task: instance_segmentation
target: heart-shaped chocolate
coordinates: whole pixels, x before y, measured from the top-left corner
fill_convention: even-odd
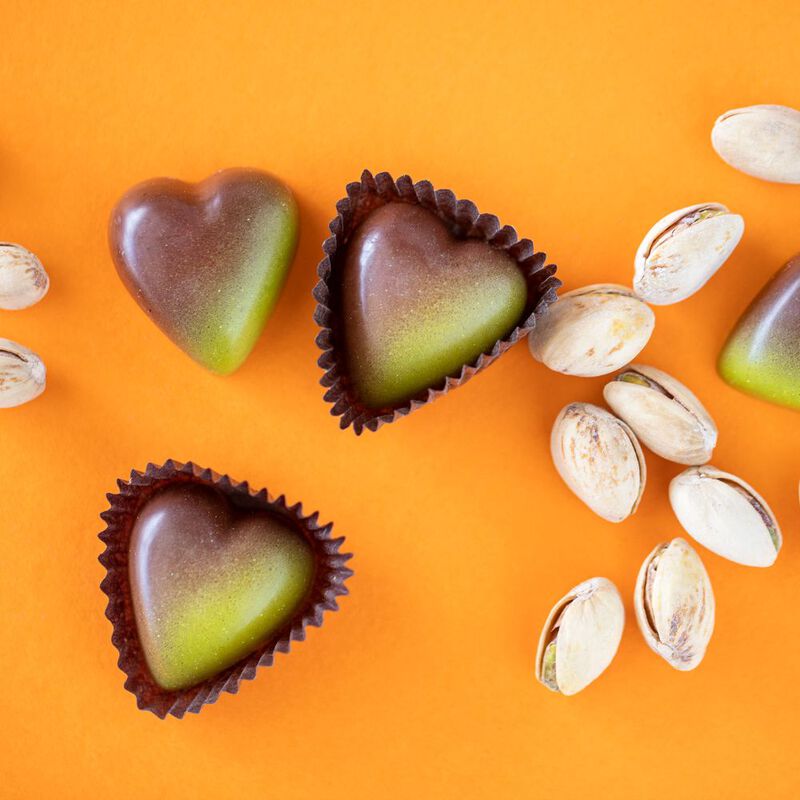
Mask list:
[[[118,481],[119,493],[107,495],[111,506],[101,515],[108,527],[99,535],[107,547],[99,559],[108,571],[100,587],[108,597],[106,615],[113,623],[112,643],[120,650],[119,667],[128,675],[124,687],[136,695],[138,706],[163,717],[169,714],[180,717],[216,700],[222,692],[237,693],[240,681],[255,678],[257,667],[272,665],[276,652],[289,652],[291,641],[305,639],[307,626],[321,626],[324,612],[338,609],[336,597],[348,593],[344,583],[353,572],[345,565],[351,556],[339,551],[344,538],[331,538],[332,524],[319,525],[317,513],[304,516],[301,504],[288,505],[283,495],[274,499],[267,493],[195,465],[168,461],[163,466],[149,465],[144,473],[133,471],[129,481]]]
[[[230,169],[219,172],[197,185],[164,178],[147,181],[132,188],[121,199],[112,213],[109,232],[111,252],[121,278],[137,302],[171,340],[206,368],[225,375],[240,366],[254,346],[278,298],[289,269],[296,246],[299,216],[291,191],[275,178],[255,169]]]
[[[160,490],[139,512],[131,536],[129,562],[131,589],[137,627],[147,663],[156,682],[167,691],[187,688],[220,672],[253,651],[290,618],[308,592],[314,576],[314,557],[306,540],[277,517],[265,512],[235,512],[218,490],[186,483]]]
[[[800,408],[800,254],[789,261],[762,290],[745,312],[730,335],[721,353],[718,366],[721,375],[731,385],[745,392],[773,402],[795,408]]]
[[[345,340],[351,374],[362,402],[375,409],[399,403],[455,374],[515,328],[523,312],[527,298],[526,280],[515,262],[504,250],[495,249],[482,240],[456,240],[441,220],[430,211],[418,205],[396,202],[377,208],[360,224],[347,248],[342,285],[342,308]]]
[[[557,267],[548,264],[529,239],[519,239],[513,227],[501,226],[496,216],[480,213],[472,201],[457,198],[449,189],[436,190],[428,181],[413,182],[407,175],[395,180],[386,172],[373,175],[365,169],[359,182],[347,184],[347,196],[338,202],[318,272],[320,279],[313,293],[318,303],[314,319],[321,328],[316,341],[322,352],[318,362],[325,372],[321,380],[342,428],[352,425],[356,435],[396,420],[458,386],[482,370],[533,329],[537,319],[555,299],[560,282],[554,275]]]

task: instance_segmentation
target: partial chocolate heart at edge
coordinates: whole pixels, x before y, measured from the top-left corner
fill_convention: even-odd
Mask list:
[[[226,169],[195,185],[168,178],[154,179],[135,186],[122,197],[112,213],[109,230],[110,249],[120,277],[137,302],[171,340],[202,365],[215,372],[227,374],[239,367],[250,353],[274,307],[287,276],[296,247],[298,228],[298,211],[290,189],[267,173],[252,169]]]
[[[535,253],[530,240],[518,240],[513,228],[501,227],[495,217],[480,214],[470,201],[459,201],[447,190],[435,192],[428,182],[413,184],[406,176],[395,183],[386,172],[374,177],[365,171],[361,183],[348,185],[348,197],[338,204],[339,216],[330,224],[333,235],[325,244],[326,257],[320,265],[321,280],[314,292],[319,302],[316,318],[323,330],[317,341],[324,352],[319,364],[327,369],[322,383],[330,388],[325,398],[334,403],[333,413],[342,415],[342,427],[353,424],[357,434],[365,427],[371,430],[408,412],[459,384],[488,364],[533,327],[536,315],[555,299],[555,266],[544,266],[545,254]]]
[[[306,625],[320,625],[325,610],[337,610],[336,596],[347,593],[344,583],[352,573],[345,565],[350,556],[339,552],[343,539],[331,539],[331,525],[318,525],[317,515],[303,516],[301,505],[288,506],[282,496],[275,500],[227,477],[192,465],[168,461],[163,467],[149,465],[145,473],[132,472],[130,482],[120,482],[120,494],[110,495],[111,508],[102,515],[108,526],[101,536],[107,547],[100,560],[109,571],[101,587],[108,597],[107,615],[114,625],[113,642],[120,651],[119,665],[128,676],[125,686],[136,695],[139,706],[162,717],[169,713],[179,717],[217,699],[222,691],[237,692],[239,681],[255,676],[257,666],[269,666],[278,651],[288,652],[290,641],[304,639]]]
[[[732,386],[760,398],[800,410],[800,254],[788,262],[770,281],[748,307],[731,333],[720,355],[718,366],[721,375]]]

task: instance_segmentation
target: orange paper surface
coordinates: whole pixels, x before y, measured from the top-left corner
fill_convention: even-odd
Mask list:
[[[39,352],[50,370],[47,392],[28,406],[0,412],[0,636],[0,796],[4,798],[349,798],[716,798],[797,798],[800,632],[797,543],[799,416],[743,396],[718,379],[713,363],[729,329],[756,291],[800,245],[800,188],[767,184],[737,173],[715,156],[708,139],[715,116],[729,108],[763,102],[800,106],[800,11],[791,0],[749,2],[455,3],[196,2],[74,3],[5,0],[0,65],[0,239],[20,242],[41,255],[53,285],[44,302],[24,312],[0,312],[0,333]],[[433,180],[499,215],[558,264],[566,290],[597,281],[629,282],[638,241],[661,215],[694,202],[719,201],[744,215],[747,227],[740,248],[704,290],[682,304],[657,309],[656,333],[640,359],[675,374],[703,398],[721,429],[714,464],[749,480],[771,503],[784,528],[785,546],[773,569],[748,570],[700,550],[717,594],[717,625],[705,661],[694,673],[678,674],[646,648],[633,619],[631,597],[639,565],[656,543],[681,534],[667,501],[667,484],[681,469],[648,454],[649,481],[640,512],[619,527],[595,517],[565,488],[549,461],[549,426],[567,401],[600,401],[603,382],[551,374],[520,345],[461,389],[372,436],[340,432],[321,396],[311,292],[333,205],[364,167]],[[169,457],[196,461],[318,508],[355,553],[351,593],[338,613],[239,693],[180,721],[138,712],[116,665],[100,582],[100,514],[117,477]],[[288,284],[257,348],[240,372],[226,379],[207,374],[167,340],[137,307],[116,276],[106,246],[107,215],[120,194],[137,181],[162,174],[195,181],[220,168],[240,165],[268,169],[294,188],[301,210],[301,242]],[[573,699],[550,694],[532,678],[536,640],[551,605],[571,586],[596,574],[618,583],[629,617],[618,657],[598,682]]]

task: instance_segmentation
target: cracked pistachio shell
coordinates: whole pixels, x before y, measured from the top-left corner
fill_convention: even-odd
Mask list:
[[[46,373],[44,364],[36,354],[21,345],[9,340],[0,338],[0,408],[8,408],[21,405],[35,398],[45,390]]]
[[[705,203],[684,208],[667,215],[654,225],[644,238],[636,254],[633,288],[638,296],[650,303],[660,305],[675,303],[687,298],[704,286],[729,257],[741,239],[744,229],[744,220],[740,215],[730,212],[726,206],[716,203]]]
[[[703,659],[714,627],[715,601],[709,577],[698,555],[684,539],[677,538],[669,542],[658,545],[645,560],[640,570],[635,588],[634,605],[636,620],[649,647],[677,670],[686,671],[696,668]]]
[[[697,465],[709,462],[717,441],[718,432],[714,421],[697,397],[684,385],[666,373],[653,367],[633,363],[606,385],[603,391],[604,398],[614,413],[628,424],[642,444],[661,457],[680,464]]]
[[[712,144],[719,156],[731,166],[749,175],[769,181],[795,184],[800,183],[800,112],[788,107],[777,105],[755,105],[727,111],[716,120],[711,134]]]
[[[574,695],[593,681],[609,666],[618,649],[624,626],[624,607],[616,586],[606,578],[596,577],[579,584],[558,601],[549,614],[539,641],[535,667],[536,678],[551,690],[566,695]]]
[[[651,309],[627,287],[613,284],[597,284],[574,290],[562,295],[537,322],[528,339],[530,351],[533,357],[554,371],[581,377],[592,377],[614,372],[635,358],[648,342],[654,328],[655,318]]]
[[[687,469],[670,482],[669,493],[671,505],[681,525],[697,542],[718,555],[743,565],[757,567],[768,567],[775,562],[782,543],[782,535],[776,518],[764,499],[750,486],[738,477],[709,465]]]
[[[18,244],[0,242],[0,309],[11,310],[24,309],[36,303],[44,297],[49,287],[49,278],[39,259],[30,251]]]
[[[634,513],[638,506],[646,483],[646,467],[641,448],[633,432],[628,425],[600,407],[585,403],[572,403],[563,408],[554,424],[551,435],[551,456],[558,472],[571,491],[599,516],[611,522],[621,522]]]

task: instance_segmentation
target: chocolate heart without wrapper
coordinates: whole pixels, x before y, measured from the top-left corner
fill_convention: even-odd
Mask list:
[[[206,368],[225,375],[240,366],[254,346],[278,298],[290,267],[297,240],[298,216],[293,196],[286,186],[265,173],[250,169],[227,169],[195,185],[165,178],[148,181],[132,188],[121,199],[112,213],[109,231],[110,248],[120,277],[138,303],[170,339]]]
[[[728,338],[719,359],[719,371],[723,378],[734,387],[764,399],[794,408],[800,408],[800,256],[794,256],[772,279],[750,305]]]
[[[345,340],[352,376],[363,403],[375,409],[402,402],[455,373],[509,333],[521,319],[527,297],[526,280],[511,255],[480,240],[456,240],[439,218],[423,207],[406,203],[390,203],[372,212],[358,228],[348,246],[343,275],[342,300]]]
[[[182,484],[161,490],[146,503],[137,516],[131,535],[129,558],[130,584],[138,634],[150,672],[158,685],[167,690],[178,690],[195,685],[227,668],[253,651],[288,620],[306,597],[314,577],[314,555],[304,537],[270,513],[235,511],[220,492],[204,486]]]

